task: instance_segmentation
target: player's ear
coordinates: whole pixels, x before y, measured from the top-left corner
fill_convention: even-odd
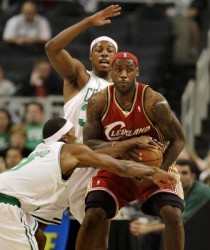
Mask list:
[[[140,72],[139,71],[139,67],[136,67],[136,76],[138,77]]]
[[[66,143],[68,138],[67,139],[67,135],[66,134],[62,136],[62,141]]]
[[[91,53],[90,51],[89,56],[90,61],[92,61],[92,51]]]

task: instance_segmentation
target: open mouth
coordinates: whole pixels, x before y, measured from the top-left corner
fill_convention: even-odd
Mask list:
[[[99,63],[104,65],[108,65],[109,67],[109,61],[105,60],[100,60]]]

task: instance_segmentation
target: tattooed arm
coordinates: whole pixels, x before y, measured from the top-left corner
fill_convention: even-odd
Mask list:
[[[83,133],[83,137],[84,143],[93,149],[95,149],[109,145],[109,143],[104,141],[103,138],[103,129],[101,123],[101,119],[105,110],[107,99],[107,89],[105,89],[95,94],[90,98],[88,102],[86,114],[87,114],[87,119],[84,128]]]
[[[160,130],[167,141],[169,141],[169,145],[166,150],[164,154],[162,167],[164,170],[168,170],[169,166],[174,163],[184,147],[185,143],[185,139],[183,131],[181,126],[177,118],[171,109],[166,99],[159,93],[154,91],[150,88],[147,88],[145,95],[145,110],[148,116],[151,120]]]

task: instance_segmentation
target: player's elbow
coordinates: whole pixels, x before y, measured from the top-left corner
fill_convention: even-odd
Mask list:
[[[179,144],[179,146],[181,150],[183,150],[185,146],[186,141],[185,138],[184,133],[181,137],[180,135]]]
[[[181,145],[182,151],[184,149],[186,141],[185,140],[184,138],[180,143],[181,143]]]
[[[48,41],[45,45],[45,50],[48,54],[52,49],[53,47],[53,43],[52,39]]]
[[[48,41],[45,45],[45,50],[47,54],[51,54],[57,52],[58,50],[58,49],[54,40],[55,39],[52,39]]]

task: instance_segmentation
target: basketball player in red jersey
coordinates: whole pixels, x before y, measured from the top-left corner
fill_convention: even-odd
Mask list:
[[[54,68],[63,79],[64,85],[64,114],[65,118],[73,123],[75,127],[75,132],[78,139],[77,142],[82,143],[83,139],[82,137],[83,127],[86,120],[86,105],[90,96],[94,93],[108,86],[112,81],[109,70],[110,64],[110,57],[114,55],[118,49],[117,43],[112,39],[106,36],[99,37],[93,40],[90,46],[90,59],[92,63],[92,71],[87,70],[81,61],[71,56],[65,48],[82,33],[94,26],[101,26],[111,24],[113,18],[121,15],[121,7],[118,5],[110,5],[110,6],[96,13],[65,29],[47,43],[45,47],[49,60]],[[69,207],[73,216],[81,223],[85,214],[85,206],[84,202],[87,186],[89,181],[96,173],[96,169],[92,168],[81,168],[74,171],[70,179],[65,193],[63,193],[55,203],[32,213],[43,230],[49,223],[57,224],[61,223],[62,215],[64,210]],[[106,250],[107,243],[106,230],[109,231],[109,224],[107,223],[107,230],[104,224],[102,230],[98,231],[97,239],[98,237],[101,249]],[[120,146],[111,148],[107,147],[107,149],[103,148],[101,150],[107,150],[102,153],[108,154],[114,157],[120,152]],[[142,143],[142,139],[147,144],[154,145],[152,141],[148,138],[139,137],[138,141]],[[41,232],[39,232],[41,239],[41,243],[44,247],[44,237],[41,237]],[[100,250],[97,246],[91,249],[95,249]],[[104,247],[101,246],[104,241]]]
[[[121,140],[125,140],[132,137],[143,135],[149,135],[160,142],[167,146],[164,153],[162,168],[178,178],[177,186],[174,188],[167,184],[161,189],[153,183],[143,182],[141,186],[135,185],[131,178],[126,178],[120,177],[107,171],[100,171],[92,179],[89,185],[86,200],[86,214],[78,234],[76,246],[76,250],[92,250],[91,243],[97,240],[96,233],[100,228],[104,221],[112,218],[117,214],[118,210],[131,201],[138,199],[143,202],[142,211],[147,214],[159,216],[165,224],[164,250],[184,250],[184,230],[182,220],[182,212],[184,204],[183,190],[179,178],[178,173],[173,164],[183,148],[185,141],[183,132],[179,122],[170,108],[168,103],[164,97],[159,93],[154,91],[147,85],[136,82],[136,78],[139,74],[138,61],[134,55],[126,52],[120,52],[113,56],[111,60],[111,74],[114,84],[92,96],[88,103],[87,114],[87,120],[84,129],[84,143],[95,149],[109,143],[111,146]],[[132,151],[130,154],[135,155]]]

